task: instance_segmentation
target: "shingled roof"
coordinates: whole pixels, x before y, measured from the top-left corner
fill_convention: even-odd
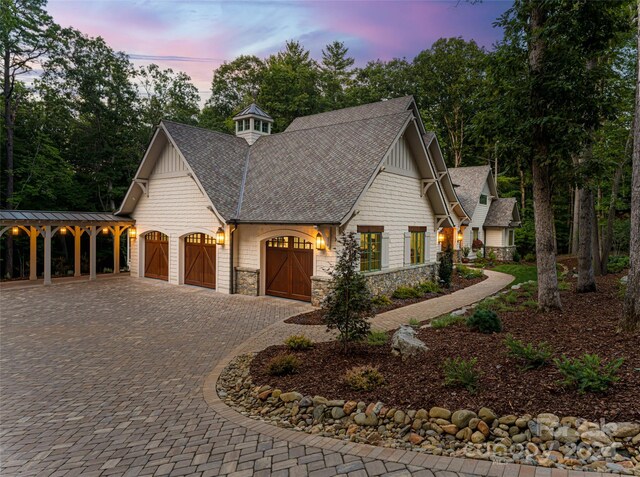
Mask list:
[[[404,97],[396,98],[358,106],[296,118],[289,126],[286,130],[286,132],[315,128],[349,122],[359,121],[408,111],[413,102],[413,96],[406,96]]]
[[[484,227],[509,227],[518,226],[520,222],[519,212],[517,206],[517,202],[515,198],[500,198],[492,201],[484,223]]]
[[[478,166],[474,167],[449,168],[449,174],[454,185],[456,193],[464,209],[471,218],[473,216],[486,180],[492,169],[488,166]]]
[[[299,223],[338,224],[343,222],[372,180],[385,155],[415,114],[413,97],[405,97],[296,119],[284,133],[262,136],[250,147],[244,139],[231,135],[168,121],[162,121],[156,136],[145,156],[157,157],[166,140],[172,142],[177,148],[223,220],[244,223]],[[119,213],[131,213],[140,191],[132,184]],[[150,177],[154,163],[143,161],[135,178],[144,180]]]
[[[234,116],[233,119],[238,119],[242,118],[246,116],[253,115],[261,117],[268,120],[273,121],[273,118],[259,107],[257,104],[253,103],[247,107],[243,110]]]
[[[201,128],[163,120],[162,124],[191,168],[219,213],[226,219],[233,217],[237,209],[246,159],[249,147],[245,139],[228,134],[221,133]]]

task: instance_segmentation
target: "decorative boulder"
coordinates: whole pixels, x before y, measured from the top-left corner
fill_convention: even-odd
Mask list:
[[[391,342],[392,353],[397,356],[400,355],[403,361],[409,358],[420,354],[428,349],[424,343],[416,337],[416,332],[413,327],[406,325],[402,325],[393,335]]]

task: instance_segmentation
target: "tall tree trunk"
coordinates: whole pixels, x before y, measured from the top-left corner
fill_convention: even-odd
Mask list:
[[[570,253],[574,255],[578,253],[579,229],[580,190],[576,186],[573,189],[573,200],[572,229],[570,249]]]
[[[601,260],[600,237],[600,229],[598,217],[596,208],[595,203],[593,208],[592,206],[592,238],[591,242],[592,256],[592,265],[593,271],[595,276],[602,276]]]
[[[578,256],[578,278],[576,291],[579,293],[592,292],[596,290],[596,286],[594,273],[592,248],[593,214],[592,214],[594,206],[593,199],[593,191],[589,188],[584,188],[579,191],[579,227]]]
[[[613,228],[615,217],[616,209],[615,205],[620,188],[623,171],[633,140],[633,133],[634,125],[633,125],[626,143],[624,156],[618,165],[614,174],[611,189],[611,194],[603,243],[601,261],[601,269],[603,274],[608,273],[608,262],[613,240]]]
[[[3,61],[4,72],[3,79],[4,113],[4,118],[6,133],[6,194],[4,206],[8,209],[13,209],[12,201],[14,192],[14,123],[15,117],[12,102],[12,77],[10,72],[11,60],[9,48],[4,52]],[[12,277],[13,275],[14,262],[13,258],[14,252],[14,243],[12,235],[8,234],[6,241],[5,273]]]
[[[628,278],[627,289],[625,294],[623,312],[619,325],[620,330],[628,332],[635,332],[640,330],[640,22],[638,22],[638,33],[637,37],[638,45],[635,109],[634,132],[634,140],[632,166],[631,226],[630,241],[630,268]],[[640,17],[640,2],[637,3],[638,14]]]
[[[533,204],[535,224],[538,285],[538,304],[541,310],[560,309],[561,305],[557,279],[553,211],[551,183],[551,172],[549,166],[546,162],[548,155],[548,142],[540,120],[533,130],[533,149],[532,168],[533,190]],[[545,44],[540,32],[545,22],[545,13],[541,2],[536,2],[531,9],[530,18],[530,25],[532,37],[529,47],[529,64],[530,74],[534,79],[531,92],[532,115],[537,119],[541,120],[545,117],[544,106],[539,89],[541,83],[534,78],[543,74],[543,60],[545,52]]]
[[[521,211],[523,218],[525,214],[525,198],[526,200],[525,192],[525,188],[524,171],[521,166],[520,171],[520,184],[521,206]]]

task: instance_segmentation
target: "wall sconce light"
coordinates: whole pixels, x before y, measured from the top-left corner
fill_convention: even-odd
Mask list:
[[[137,234],[136,228],[134,227],[130,227],[129,230],[129,237],[132,238],[136,238]]]
[[[316,249],[319,250],[324,250],[325,248],[325,243],[324,238],[323,238],[321,233],[318,233],[316,236]]]
[[[107,227],[103,227],[102,229],[102,233],[105,235],[107,235],[109,231],[109,228]]]
[[[67,233],[67,228],[65,227],[61,227],[59,230],[60,234],[62,235],[66,235]]]
[[[460,242],[464,241],[463,240],[463,236],[462,232],[458,232],[457,236],[457,240]]]
[[[441,232],[439,232],[437,236],[437,239],[438,243],[443,243],[445,238],[443,233]]]
[[[219,227],[216,233],[216,243],[219,245],[224,245],[225,241],[225,233],[221,226]]]
[[[12,235],[16,236],[19,235],[19,231],[20,231],[19,227],[15,226],[11,228],[12,232]]]

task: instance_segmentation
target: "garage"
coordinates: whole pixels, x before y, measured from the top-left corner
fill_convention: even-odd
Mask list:
[[[215,238],[206,234],[198,233],[188,235],[185,239],[185,264],[184,283],[186,284],[209,288],[215,288],[216,284],[215,280],[216,246]]]
[[[313,252],[312,243],[300,238],[291,236],[282,236],[271,239],[266,242],[266,276],[265,291],[267,295],[306,301],[311,301],[311,278],[313,270]]]
[[[160,232],[155,231],[145,234],[145,261],[144,276],[150,278],[164,280],[168,280],[168,236]]]

